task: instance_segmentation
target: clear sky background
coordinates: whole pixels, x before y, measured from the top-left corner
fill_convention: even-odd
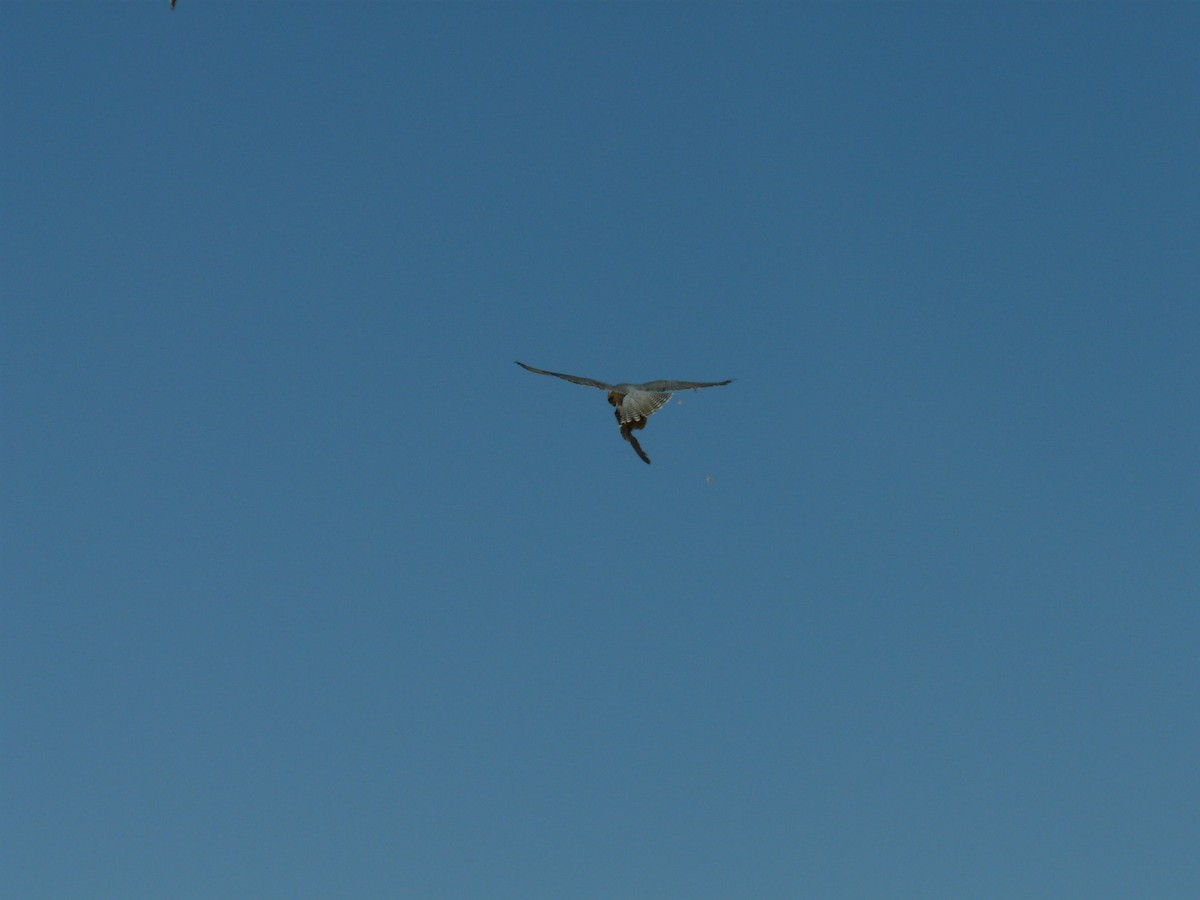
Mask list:
[[[2,765],[0,892],[7,897],[1194,897],[1200,894],[1200,381],[1200,4],[809,5],[234,3],[5,3],[0,11],[3,404]],[[737,379],[730,386],[677,396],[641,433],[649,467],[621,439],[602,393],[520,371],[512,361],[606,380]]]

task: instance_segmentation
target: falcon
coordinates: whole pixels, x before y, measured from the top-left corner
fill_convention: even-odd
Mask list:
[[[629,383],[609,384],[588,378],[538,369],[517,361],[517,365],[530,372],[557,377],[572,383],[606,391],[609,404],[615,407],[614,414],[623,438],[630,443],[637,454],[645,463],[650,464],[651,460],[642,449],[633,431],[643,429],[649,416],[664,405],[670,398],[673,392],[731,384],[731,380],[712,382],[695,382],[668,380],[660,380],[637,384]]]

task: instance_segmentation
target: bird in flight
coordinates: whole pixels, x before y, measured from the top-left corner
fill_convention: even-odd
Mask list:
[[[613,385],[592,379],[538,369],[517,361],[516,364],[530,372],[557,377],[578,385],[597,388],[608,392],[608,402],[615,408],[614,413],[623,438],[630,443],[637,454],[645,463],[650,464],[651,460],[642,449],[633,431],[643,429],[649,416],[670,400],[672,392],[731,384],[731,380],[712,382],[694,382],[667,380],[658,380],[640,384],[622,383]]]

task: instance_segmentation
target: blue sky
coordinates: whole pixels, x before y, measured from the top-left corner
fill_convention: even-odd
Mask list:
[[[5,4],[0,13],[2,263],[2,894],[14,897],[1193,897],[1200,893],[1200,656],[1200,428],[1196,378],[1200,325],[1200,6],[1167,4],[587,5],[230,4]],[[520,371],[512,361],[606,380],[737,379],[729,386],[677,397],[642,432],[648,467],[622,441],[601,393]]]

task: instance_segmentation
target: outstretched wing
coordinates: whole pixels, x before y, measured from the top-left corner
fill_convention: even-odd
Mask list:
[[[612,390],[614,386],[599,381],[587,378],[543,370],[532,367],[518,361],[516,364],[529,371],[535,373],[557,377],[578,385],[594,387],[603,390]]]
[[[713,382],[695,382],[664,380],[659,380],[639,385],[642,390],[652,392],[670,392],[731,384],[732,380]]]
[[[634,422],[648,418],[651,414],[663,406],[670,398],[671,394],[667,392],[652,392],[640,390],[635,390],[625,394],[620,403],[618,412],[619,418],[622,423]]]

